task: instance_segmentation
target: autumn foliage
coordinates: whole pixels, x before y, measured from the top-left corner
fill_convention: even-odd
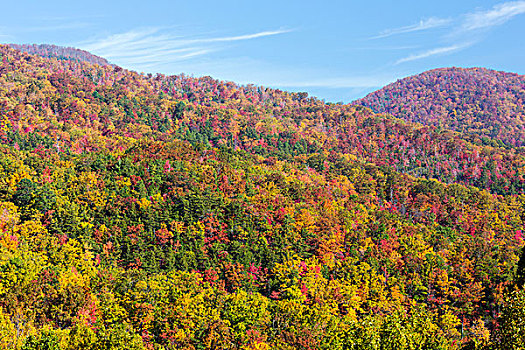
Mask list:
[[[13,349],[449,349],[494,347],[518,322],[501,322],[500,314],[521,315],[520,256],[524,243],[525,197],[525,166],[523,150],[479,145],[461,133],[410,123],[357,106],[328,104],[301,94],[186,76],[143,75],[113,66],[53,57],[38,57],[1,45],[0,62],[0,348]]]
[[[368,95],[355,103],[372,108],[375,112],[389,113],[406,120],[453,130],[470,134],[475,143],[499,146],[505,145],[525,147],[525,76],[517,74],[490,70],[482,68],[443,68],[429,71],[400,80]]]

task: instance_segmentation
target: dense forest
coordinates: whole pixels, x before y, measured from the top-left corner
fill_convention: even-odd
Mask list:
[[[326,103],[308,95],[189,76],[142,75],[113,65],[94,63],[59,53],[41,57],[0,45],[0,348],[15,349],[508,349],[522,347],[525,340],[525,257],[520,259],[525,237],[525,150],[508,145],[482,143],[474,132],[416,123],[358,106]]]
[[[471,134],[482,144],[521,146],[525,146],[525,76],[512,73],[495,71],[482,68],[444,68],[429,71],[400,80],[368,95],[355,103],[372,108],[376,112],[389,113],[406,120]]]

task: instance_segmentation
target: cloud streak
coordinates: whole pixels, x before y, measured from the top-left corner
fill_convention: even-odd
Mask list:
[[[31,32],[54,31],[60,31],[76,29],[89,27],[91,24],[87,22],[70,22],[72,23],[52,24],[46,24],[39,26],[34,26],[19,28],[18,31],[21,32]]]
[[[1,30],[0,32],[0,40],[8,40],[12,39],[12,36],[7,34],[4,34]],[[0,30],[2,29],[4,28],[0,28]]]
[[[351,77],[331,78],[321,79],[289,81],[281,81],[277,80],[267,84],[286,88],[296,87],[307,88],[311,87],[324,88],[367,88],[384,86],[396,80],[395,78],[378,76],[365,76],[361,77]]]
[[[514,1],[512,2],[507,2],[495,5],[493,8],[487,11],[479,11],[467,14],[461,28],[466,31],[480,30],[499,25],[501,25],[518,15],[525,13],[525,1]]]
[[[451,53],[465,48],[472,45],[469,42],[464,44],[459,44],[442,47],[430,49],[426,51],[420,53],[412,54],[406,57],[402,58],[395,62],[396,65],[399,64],[426,58],[433,56]]]
[[[411,25],[398,28],[387,29],[378,34],[377,36],[371,37],[371,39],[377,39],[389,37],[395,35],[414,32],[426,30],[445,26],[449,25],[452,21],[451,19],[445,19],[441,18],[431,17],[432,18],[424,19],[420,20],[419,23]]]
[[[287,33],[292,31],[290,30],[275,30],[273,31],[265,31],[252,34],[238,36],[222,37],[215,38],[201,39],[190,40],[190,42],[198,43],[203,42],[201,43],[212,42],[229,42],[234,41],[249,40],[268,36],[272,36]]]
[[[185,36],[179,36],[169,33],[162,32],[161,28],[143,28],[117,34],[113,34],[101,39],[79,43],[78,46],[84,49],[106,58],[115,63],[123,65],[138,66],[142,68],[154,68],[156,63],[163,64],[190,59],[224,49],[223,44],[251,40],[279,35],[292,31],[284,29],[265,31],[234,36],[204,37],[193,38]]]
[[[482,40],[483,36],[479,35],[490,28],[501,25],[512,19],[514,17],[525,13],[525,2],[524,0],[499,3],[488,10],[479,10],[467,13],[447,22],[443,22],[442,25],[449,24],[453,28],[447,35],[438,40],[448,42],[448,45],[436,48],[432,48],[422,52],[412,54],[398,60],[394,64],[396,65],[404,63],[423,59],[438,55],[450,54],[469,47]],[[425,29],[427,27],[434,27],[440,24],[439,18],[432,21],[422,21],[417,25],[409,26],[391,30],[385,31],[382,37],[390,36],[395,34]]]

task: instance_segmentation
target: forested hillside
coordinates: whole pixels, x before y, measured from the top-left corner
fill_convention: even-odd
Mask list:
[[[525,338],[521,321],[525,259],[520,260],[525,216],[525,163],[522,149],[478,145],[474,136],[403,121],[359,106],[327,104],[307,95],[188,76],[141,75],[115,66],[35,56],[1,45],[0,90],[0,348],[15,349],[478,349],[489,346],[504,349]]]
[[[389,113],[401,119],[472,134],[477,144],[520,146],[525,146],[525,77],[517,74],[495,71],[482,68],[443,68],[429,71],[400,80],[368,95],[355,103],[371,108],[378,113]]]
[[[475,144],[477,137],[407,122],[384,115],[377,115],[359,106],[327,104],[304,93],[291,93],[255,86],[240,86],[207,78],[194,78],[186,76],[141,75],[111,66],[86,65],[76,61],[42,60],[32,56],[20,54],[12,59],[5,53],[1,70],[4,82],[0,106],[13,124],[15,133],[35,131],[35,135],[64,136],[57,140],[59,146],[70,148],[72,152],[105,148],[107,144],[92,144],[89,137],[97,135],[109,143],[115,143],[115,137],[164,139],[169,138],[245,150],[264,156],[273,156],[285,159],[327,151],[342,152],[379,165],[388,164],[395,170],[420,177],[435,178],[446,183],[455,182],[479,187],[501,194],[523,193],[525,188],[525,150]],[[80,131],[72,134],[70,128]]]

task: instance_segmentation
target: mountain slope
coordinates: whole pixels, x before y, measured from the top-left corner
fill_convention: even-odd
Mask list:
[[[507,289],[515,283],[515,271],[524,242],[525,195],[521,194],[525,162],[520,150],[475,146],[461,134],[403,121],[359,106],[326,104],[302,94],[186,76],[142,75],[117,67],[35,56],[0,46],[0,348],[29,349],[351,349],[357,346],[361,349],[458,349],[470,342],[482,345],[495,330]],[[494,193],[453,181],[489,188]],[[448,184],[424,177],[442,177]]]
[[[477,143],[497,145],[499,141],[511,146],[525,146],[525,76],[511,73],[501,72],[480,68],[444,68],[429,71],[400,80],[366,96],[354,103],[369,107],[376,112],[389,113],[399,118],[406,120],[472,134],[478,138]]]
[[[377,115],[359,106],[329,104],[300,94],[253,86],[241,86],[208,78],[194,78],[186,76],[142,75],[113,66],[96,66],[68,60],[51,61],[32,56],[33,60],[28,63],[23,54],[4,49],[0,51],[4,62],[0,70],[5,77],[0,83],[0,108],[13,126],[9,131],[23,136],[30,131],[39,134],[61,136],[59,144],[74,153],[101,147],[80,136],[85,132],[69,135],[65,130],[90,126],[91,131],[104,137],[115,135],[130,138],[140,138],[147,135],[159,139],[181,139],[196,143],[210,144],[216,147],[229,146],[266,156],[270,155],[285,159],[335,151],[351,154],[361,160],[389,166],[398,171],[428,178],[435,178],[447,183],[456,182],[488,189],[496,193],[523,193],[525,189],[525,158],[523,152],[488,146],[477,146],[472,136],[405,122],[387,115]],[[24,80],[13,89],[11,79],[20,73]]]

